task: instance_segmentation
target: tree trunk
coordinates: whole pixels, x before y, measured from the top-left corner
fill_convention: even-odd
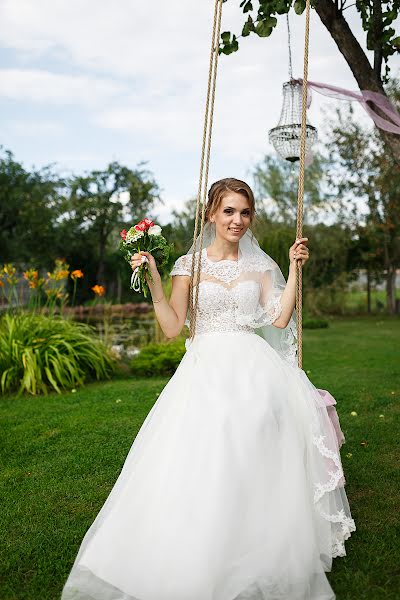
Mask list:
[[[122,286],[121,275],[119,271],[117,271],[117,303],[120,304],[121,304],[122,291]]]
[[[99,257],[97,275],[97,281],[96,283],[104,286],[105,282],[104,283],[105,269],[105,259],[106,243],[107,237],[102,230],[100,231],[99,238]]]
[[[341,11],[336,8],[335,3],[330,0],[315,0],[314,7],[322,22],[329,32],[350,68],[358,84],[360,90],[369,90],[387,96],[384,89],[380,76],[374,70],[361,46],[352,32]],[[392,155],[396,162],[400,165],[400,136],[395,134],[390,133],[378,128],[378,131],[385,144],[386,148]],[[388,118],[378,108],[374,106],[374,109],[380,116]]]
[[[395,300],[395,289],[396,289],[395,285],[396,269],[388,268],[386,276],[386,293],[387,307],[387,311],[389,315],[394,315],[396,311]]]
[[[367,266],[367,310],[368,314],[371,314],[371,272],[369,266]]]

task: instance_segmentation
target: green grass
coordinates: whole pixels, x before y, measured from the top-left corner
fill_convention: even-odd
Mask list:
[[[3,397],[0,402],[0,454],[4,460],[0,476],[3,504],[0,514],[2,541],[0,552],[0,600],[54,600],[58,598],[84,534],[100,509],[115,481],[136,433],[167,380],[163,379],[119,379],[111,382],[91,384],[75,393],[42,397]],[[347,543],[348,557],[334,560],[334,568],[329,577],[339,600],[399,599],[399,538],[396,531],[400,487],[396,481],[397,465],[395,452],[398,436],[395,419],[399,413],[400,382],[397,349],[400,336],[400,321],[391,318],[332,319],[329,329],[304,331],[304,368],[315,385],[328,390],[336,397],[342,426],[347,440],[341,451],[347,482],[347,493],[358,529]],[[358,417],[351,417],[350,411],[357,411]]]

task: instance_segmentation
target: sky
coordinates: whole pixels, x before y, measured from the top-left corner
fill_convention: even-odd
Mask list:
[[[168,222],[172,210],[179,210],[187,199],[196,196],[197,190],[214,0],[140,0],[34,0],[0,0],[0,110],[1,144],[28,168],[54,164],[61,173],[80,174],[93,169],[103,169],[113,159],[133,169],[143,161],[159,183],[164,204],[155,210],[161,224]],[[268,140],[268,130],[278,124],[282,99],[282,84],[288,80],[288,58],[286,18],[282,16],[271,38],[248,37],[241,39],[239,52],[219,59],[211,161],[209,182],[231,175],[249,181],[255,164],[273,150]],[[351,89],[358,89],[352,73],[327,31],[312,10],[309,79]],[[304,18],[292,13],[290,18],[294,77],[302,77]],[[323,122],[339,103],[315,93],[308,115],[310,123],[318,127],[322,146],[324,141]],[[230,0],[223,5],[222,29],[240,33],[243,19],[238,0]],[[364,48],[365,38],[360,19],[354,8],[349,8],[344,15]],[[361,108],[356,105],[355,116],[368,128],[370,122]],[[391,58],[392,74],[400,75],[400,56]]]

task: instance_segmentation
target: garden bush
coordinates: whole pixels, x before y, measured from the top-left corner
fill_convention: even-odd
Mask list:
[[[303,319],[303,328],[306,329],[314,329],[327,328],[329,327],[329,323],[326,319],[322,318],[307,318]]]
[[[174,373],[182,358],[185,352],[185,345],[184,340],[175,340],[175,341],[163,343],[152,343],[143,347],[138,355],[134,357],[131,363],[131,368],[134,375],[141,376],[150,376],[154,375],[169,376]]]
[[[5,314],[0,320],[0,358],[1,390],[3,394],[17,390],[21,393],[25,391],[33,395],[54,390],[60,393],[62,389],[71,389],[83,384],[85,380],[109,378],[114,369],[114,363],[107,349],[89,325],[57,317],[23,313],[19,314]]]

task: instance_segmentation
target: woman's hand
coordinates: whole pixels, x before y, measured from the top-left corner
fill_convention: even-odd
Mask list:
[[[290,247],[289,253],[290,265],[295,264],[297,260],[301,260],[301,264],[303,267],[305,263],[309,258],[309,251],[306,245],[308,242],[308,238],[300,238]]]
[[[156,263],[154,257],[149,253],[145,251],[140,251],[139,253],[135,253],[131,258],[130,263],[133,270],[146,262],[142,259],[145,257],[147,258],[148,267],[154,282],[161,281],[161,277],[157,269]],[[148,282],[148,275],[146,271],[145,276]]]

